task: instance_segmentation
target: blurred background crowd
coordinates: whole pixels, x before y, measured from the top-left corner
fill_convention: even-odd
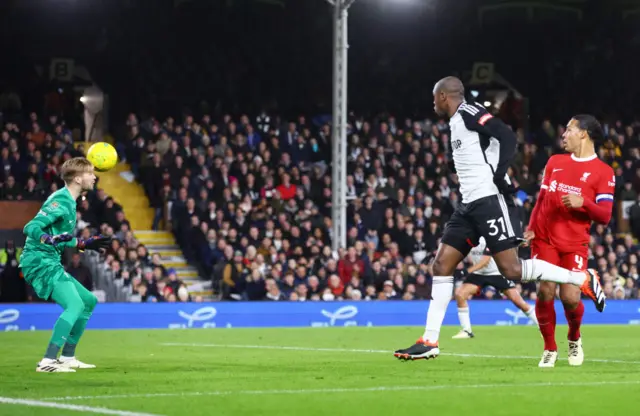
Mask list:
[[[329,168],[332,142],[329,125],[322,117],[300,117],[290,121],[267,115],[213,118],[209,116],[140,120],[132,113],[126,121],[130,133],[119,142],[123,158],[132,166],[157,213],[153,227],[172,230],[186,259],[197,268],[202,279],[212,281],[215,295],[224,300],[337,300],[429,299],[431,278],[429,264],[435,253],[444,225],[460,201],[457,178],[450,168],[449,131],[445,119],[402,119],[387,116],[365,119],[354,115],[350,120],[348,180],[348,247],[337,253],[331,252],[331,180]],[[640,225],[640,138],[635,125],[606,124],[607,141],[598,154],[616,169],[616,201],[632,203],[625,209],[631,232],[618,233],[618,214],[608,226],[594,225],[588,266],[599,270],[605,281],[605,290],[610,298],[637,298],[640,286],[636,239]],[[142,301],[194,301],[176,274],[136,240],[120,205],[99,189],[78,202],[78,234],[99,231],[116,237],[111,250],[103,255],[104,266]],[[57,172],[63,161],[84,151],[82,145],[76,149],[63,121],[51,118],[42,123],[33,112],[27,124],[7,123],[0,141],[2,198],[8,200],[42,200],[61,185]],[[552,153],[561,152],[560,139],[565,127],[544,122],[538,133],[553,145],[542,147],[527,141],[518,128],[519,150],[510,172],[521,192],[514,197],[524,226],[528,223],[546,161]],[[68,271],[89,288],[94,287],[90,271],[75,253],[68,258]],[[535,299],[535,283],[518,287],[526,298]],[[479,298],[501,298],[490,286],[475,295]],[[468,264],[460,264],[455,280],[463,281]],[[33,137],[41,132],[44,140],[38,146]]]
[[[640,45],[637,18],[625,2],[563,2],[560,9],[543,0],[534,6],[496,7],[505,2],[474,0],[468,10],[458,10],[446,2],[422,2],[392,11],[374,2],[352,7],[348,144],[348,241],[341,252],[331,252],[331,86],[331,18],[324,2],[256,1],[203,2],[196,0],[161,2],[152,11],[135,2],[115,1],[103,4],[52,10],[44,23],[17,2],[5,7],[0,19],[11,34],[37,23],[57,27],[55,39],[33,32],[26,38],[9,36],[0,40],[7,55],[16,50],[14,65],[0,67],[0,200],[5,201],[40,201],[62,185],[57,171],[66,159],[83,153],[86,122],[79,98],[85,86],[98,85],[109,94],[109,114],[102,114],[105,132],[111,133],[120,156],[143,187],[156,216],[148,228],[172,231],[186,261],[197,269],[201,281],[210,282],[216,300],[340,300],[430,299],[430,266],[445,223],[460,202],[457,177],[452,171],[448,121],[433,116],[430,92],[433,82],[444,75],[457,74],[469,85],[469,99],[476,99],[509,124],[518,135],[518,152],[510,172],[520,190],[514,197],[525,228],[538,193],[541,174],[550,155],[561,152],[559,140],[570,117],[577,112],[591,112],[601,119],[608,140],[597,152],[616,172],[616,206],[611,224],[593,226],[589,265],[600,270],[608,297],[637,300],[639,285],[637,238],[640,234],[640,123],[633,109],[638,107],[640,91],[635,85],[634,58]],[[124,213],[128,210],[104,192],[98,188],[78,202],[78,234],[101,232],[117,237],[111,249],[89,264],[72,252],[65,259],[69,272],[90,289],[116,287],[121,299],[148,302],[206,301],[190,292],[174,268],[165,266],[160,256],[139,243]],[[0,300],[15,292],[20,299],[35,300],[20,281],[17,265],[21,245],[5,239],[0,251],[1,277]],[[61,55],[75,58],[71,76],[64,76],[44,64]],[[491,63],[491,79],[478,81],[477,62]],[[490,286],[474,296],[485,299],[502,297]],[[535,299],[534,283],[518,287],[526,298]],[[459,265],[455,281],[463,281],[468,264]],[[530,62],[531,56],[543,56],[554,65]],[[60,22],[77,21],[74,31]],[[436,36],[449,40],[442,44],[429,41]],[[84,27],[89,36],[80,38],[75,34]],[[487,41],[469,43],[480,36]]]

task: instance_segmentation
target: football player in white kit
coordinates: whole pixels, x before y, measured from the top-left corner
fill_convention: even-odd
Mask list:
[[[466,102],[463,83],[457,77],[446,77],[436,84],[433,91],[435,110],[437,114],[448,117],[451,134],[450,142],[455,169],[459,180],[462,200],[447,223],[437,252],[432,264],[432,291],[423,335],[410,347],[396,350],[393,355],[400,360],[432,359],[439,355],[439,337],[446,310],[453,294],[454,272],[457,266],[477,243],[480,237],[484,238],[501,275],[512,281],[548,281],[562,284],[567,283],[580,287],[582,292],[592,299],[599,313],[604,310],[606,301],[597,271],[590,269],[583,271],[571,271],[539,259],[518,259],[517,247],[524,241],[520,221],[514,220],[513,188],[507,175],[507,171],[516,152],[517,140],[512,130],[500,120],[492,116],[481,104]]]
[[[457,304],[459,320],[462,328],[452,339],[466,339],[474,337],[471,325],[470,316],[470,312],[467,300],[480,289],[490,285],[502,293],[518,307],[533,323],[538,324],[535,313],[535,306],[527,304],[518,292],[513,281],[507,279],[500,274],[498,267],[488,251],[484,237],[480,237],[479,244],[471,249],[469,256],[472,262],[472,266],[468,270],[468,274],[463,284],[456,291],[455,296]]]

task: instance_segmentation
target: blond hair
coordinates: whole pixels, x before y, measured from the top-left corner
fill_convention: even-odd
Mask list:
[[[76,176],[78,176],[85,172],[89,172],[93,170],[93,165],[86,158],[82,157],[76,157],[65,161],[61,168],[61,176],[65,183],[66,184],[70,184]]]

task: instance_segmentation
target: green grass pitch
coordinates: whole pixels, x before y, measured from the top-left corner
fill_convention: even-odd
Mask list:
[[[451,415],[627,415],[637,413],[640,400],[640,326],[585,326],[582,331],[586,358],[583,367],[569,368],[566,359],[566,327],[557,327],[560,358],[554,369],[538,369],[537,364],[542,351],[542,339],[534,327],[479,327],[473,328],[477,338],[469,340],[451,340],[458,328],[445,326],[441,335],[441,357],[428,361],[400,362],[392,356],[392,350],[410,345],[422,332],[421,328],[374,328],[230,329],[87,331],[78,349],[78,357],[99,367],[70,374],[35,373],[35,366],[44,351],[49,332],[0,332],[0,415],[71,415],[88,414],[192,416],[209,415],[399,415],[422,414]],[[58,407],[39,407],[50,403]]]

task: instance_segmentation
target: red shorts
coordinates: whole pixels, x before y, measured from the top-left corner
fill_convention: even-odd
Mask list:
[[[587,259],[588,251],[586,250],[578,252],[560,252],[557,248],[542,240],[538,239],[534,239],[531,244],[531,257],[534,259],[539,259],[572,271],[585,271],[587,268]]]

